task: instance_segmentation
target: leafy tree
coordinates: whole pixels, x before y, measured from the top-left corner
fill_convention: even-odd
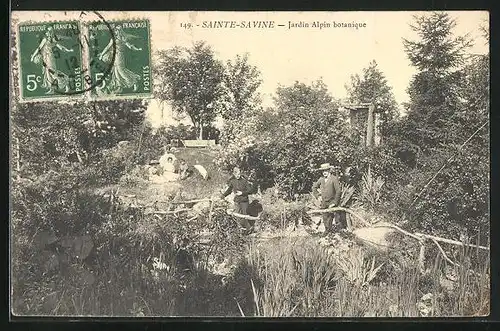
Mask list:
[[[345,85],[348,92],[348,99],[350,103],[368,103],[375,102],[378,111],[380,111],[381,117],[380,129],[382,135],[385,135],[387,128],[393,120],[398,117],[397,103],[394,97],[391,86],[390,88],[384,74],[380,70],[375,60],[374,60],[369,63],[368,67],[364,68],[362,76],[358,74],[352,75],[350,85]]]
[[[332,98],[323,82],[319,80],[310,85],[297,82],[290,86],[280,86],[277,90],[274,108],[262,111],[252,119],[253,129],[231,142],[226,150],[222,152],[220,163],[227,166],[238,164],[255,172],[256,180],[264,188],[277,184],[286,196],[291,197],[296,193],[309,192],[313,180],[317,179],[318,173],[312,170],[321,163],[328,162],[343,166],[350,165],[354,154],[353,150],[357,147],[357,142],[352,139],[345,124],[347,119],[338,110],[338,102]]]
[[[253,116],[260,106],[260,96],[257,90],[262,82],[259,70],[254,66],[248,63],[248,54],[244,54],[243,56],[237,55],[233,61],[227,61],[225,68],[223,86],[224,92],[218,102],[221,115],[224,121],[224,141],[231,141],[246,123],[249,117]]]
[[[260,72],[256,67],[248,63],[248,54],[244,54],[243,56],[239,55],[232,61],[227,61],[224,76],[224,83],[228,90],[232,101],[231,108],[227,109],[222,114],[223,119],[233,119],[242,117],[247,112],[257,107],[260,102],[260,96],[257,91],[262,81]]]
[[[408,89],[410,100],[407,121],[408,125],[404,126],[405,132],[399,132],[399,136],[404,135],[410,143],[418,145],[422,152],[426,153],[435,146],[451,142],[447,133],[447,128],[452,126],[455,109],[462,107],[462,103],[459,94],[464,77],[462,66],[464,62],[464,55],[467,49],[471,44],[467,36],[454,36],[453,32],[456,22],[446,13],[436,12],[429,15],[415,16],[415,24],[410,27],[418,33],[419,40],[413,41],[403,39],[404,47],[410,61],[419,71],[413,78]]]
[[[167,101],[171,103],[174,111],[188,114],[193,124],[199,131],[199,136],[202,140],[204,128],[210,126],[213,122],[217,114],[216,103],[223,93],[222,84],[224,77],[224,68],[222,63],[216,59],[213,50],[203,42],[196,42],[192,48],[185,48],[175,47],[169,50],[159,52],[160,62],[157,68],[155,69],[159,82],[157,90],[157,97],[161,100]]]
[[[431,13],[433,14],[416,17],[413,29],[419,34],[419,39],[415,41],[404,40],[404,45],[409,58],[418,71],[410,83],[408,90],[410,97],[408,116],[390,127],[389,144],[396,157],[406,165],[406,180],[399,176],[401,188],[408,183],[414,188],[411,195],[401,194],[394,196],[394,201],[404,210],[411,225],[416,228],[448,236],[458,237],[460,232],[466,231],[471,235],[488,231],[489,215],[488,211],[489,191],[489,140],[487,127],[489,106],[489,69],[487,57],[477,57],[471,62],[467,62],[466,51],[470,43],[466,37],[454,36],[453,29],[456,24],[447,13]]]
[[[18,104],[11,118],[16,130],[19,141],[19,149],[23,175],[36,175],[52,169],[57,170],[76,162],[88,164],[101,158],[103,150],[114,147],[120,140],[139,140],[141,130],[144,119],[145,106],[141,100],[124,100],[120,101],[106,101],[89,103],[77,102],[70,103],[52,102]]]
[[[311,168],[325,162],[341,165],[350,162],[350,147],[354,146],[344,124],[346,120],[338,110],[338,102],[331,97],[325,84],[320,80],[309,86],[298,82],[291,86],[278,88],[275,99],[276,109],[276,120],[281,119],[278,128],[269,132],[269,138],[272,138],[277,146],[272,164],[274,170],[277,175],[277,180],[290,194],[308,191],[310,185],[317,175]]]

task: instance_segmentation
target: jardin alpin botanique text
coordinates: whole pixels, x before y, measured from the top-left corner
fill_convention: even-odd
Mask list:
[[[323,22],[317,21],[310,22],[300,21],[288,21],[287,24],[276,23],[276,21],[228,21],[218,20],[216,21],[203,21],[201,25],[202,28],[231,28],[229,29],[241,28],[272,29],[278,27],[285,27],[289,29],[296,28],[315,28],[319,29],[330,28],[350,28],[357,29],[366,27],[366,22],[344,22],[330,21],[332,22],[324,21]]]

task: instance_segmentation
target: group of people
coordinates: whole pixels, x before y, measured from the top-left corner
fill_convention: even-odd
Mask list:
[[[322,172],[322,177],[315,182],[312,187],[312,193],[315,198],[319,200],[321,209],[327,209],[339,206],[341,198],[340,172],[340,168],[333,166],[328,163],[324,163],[316,170]],[[249,195],[255,193],[255,185],[241,174],[241,168],[235,167],[232,174],[227,184],[227,189],[221,193],[221,198],[225,198],[232,193],[234,194],[234,211],[239,214],[248,215],[249,203]],[[347,225],[345,211],[334,211],[332,212],[326,212],[322,214],[322,218],[325,228],[325,234],[344,229]],[[240,225],[247,231],[251,231],[253,227],[250,224],[245,218],[239,220]]]
[[[174,181],[178,179],[183,180],[190,176],[192,172],[188,163],[183,159],[177,159],[172,150],[168,146],[165,150],[165,154],[161,156],[160,160],[152,160],[150,163],[149,172],[150,176],[159,176],[168,181]]]
[[[238,215],[237,219],[244,231],[249,232],[253,231],[253,226],[245,215],[257,217],[262,211],[262,205],[256,200],[250,202],[249,196],[258,192],[253,181],[242,175],[242,170],[238,167],[234,167],[230,178],[227,183],[227,188],[221,192],[220,198],[224,199],[232,193],[234,194],[233,202],[234,206],[233,212]],[[322,175],[312,186],[312,194],[319,202],[320,209],[329,209],[335,207],[339,207],[342,193],[341,190],[340,179],[342,175],[339,167],[333,166],[328,162],[313,170],[321,171]],[[168,145],[165,149],[165,154],[157,161],[151,161],[150,175],[173,178],[169,180],[185,179],[189,177],[191,173],[190,165],[183,159],[177,159],[173,153],[174,152]],[[324,224],[326,234],[345,229],[347,225],[345,212],[341,210],[337,211],[327,212],[322,213],[322,220]]]

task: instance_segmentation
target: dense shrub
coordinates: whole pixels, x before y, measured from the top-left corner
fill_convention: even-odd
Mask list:
[[[220,155],[219,164],[227,167],[237,164],[255,171],[256,181],[267,187],[276,184],[289,199],[296,193],[303,193],[309,191],[313,181],[320,175],[313,170],[321,163],[328,162],[335,165],[348,166],[353,162],[352,154],[359,143],[351,134],[345,124],[346,120],[338,110],[336,102],[331,98],[322,82],[318,81],[311,86],[299,83],[278,89],[276,101],[277,105],[276,109],[259,113],[250,120],[254,125],[246,130],[242,130],[239,137],[230,143]]]

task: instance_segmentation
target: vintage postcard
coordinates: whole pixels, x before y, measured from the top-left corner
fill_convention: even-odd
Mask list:
[[[391,12],[236,12],[12,11],[10,46],[10,178],[10,308],[13,316],[172,317],[202,316],[225,317],[300,317],[359,318],[488,316],[490,312],[489,14],[481,11]]]

